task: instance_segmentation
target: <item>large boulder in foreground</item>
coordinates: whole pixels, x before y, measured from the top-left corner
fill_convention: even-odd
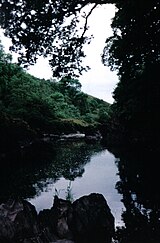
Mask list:
[[[40,231],[37,219],[37,214],[35,209],[33,205],[32,205],[26,201],[20,200],[10,200],[6,203],[0,205],[0,242],[18,242],[18,239],[22,239],[26,237],[31,237],[38,234]]]
[[[114,218],[104,198],[101,194],[93,193],[87,196],[84,196],[72,203],[66,200],[60,199],[55,195],[53,207],[51,209],[43,210],[37,215],[35,207],[25,200],[11,200],[4,204],[0,204],[0,243],[21,243],[49,243],[53,242],[66,243],[98,243],[111,243],[114,232]]]
[[[25,200],[14,200],[10,199],[7,203],[4,203],[0,205],[0,243],[32,243],[44,243],[51,242],[57,238],[53,236],[55,235],[50,235],[46,230],[42,228],[40,222],[39,222],[37,213],[34,206],[30,203]]]
[[[101,243],[105,242],[106,243],[111,242],[114,232],[114,218],[108,205],[104,197],[100,194],[93,193],[88,196],[84,196],[74,202],[72,206],[72,217],[69,221],[70,228],[71,228],[74,235],[74,239],[78,242],[97,242]]]

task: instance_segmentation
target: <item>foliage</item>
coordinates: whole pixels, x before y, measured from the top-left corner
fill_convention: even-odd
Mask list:
[[[104,50],[103,59],[104,63],[110,66],[112,70],[118,70],[119,80],[120,80],[114,92],[114,96],[115,102],[112,106],[113,113],[110,122],[110,133],[115,134],[124,140],[132,142],[138,142],[150,144],[158,142],[159,126],[159,121],[160,87],[159,78],[160,58],[159,60],[160,52],[159,34],[160,24],[159,19],[160,1],[129,1],[121,2],[120,1],[116,3],[117,11],[112,23],[113,32],[113,36],[106,40],[106,46]]]
[[[61,0],[55,1],[47,0],[43,1],[27,0],[18,0],[14,1],[10,0],[5,1],[1,0],[0,24],[3,29],[5,29],[5,35],[11,38],[13,43],[12,50],[19,52],[20,56],[19,61],[23,63],[29,64],[35,63],[38,55],[49,56],[50,60],[50,64],[53,70],[54,76],[64,75],[68,74],[73,75],[80,73],[89,68],[82,65],[82,60],[85,55],[83,49],[83,44],[90,43],[91,37],[87,37],[85,33],[88,27],[87,21],[89,16],[98,4],[104,4],[108,2],[112,2],[111,0],[87,1],[81,0],[71,1]],[[90,9],[87,14],[83,12],[84,7],[90,4]],[[84,27],[82,28],[80,24],[80,19],[84,19]],[[78,72],[74,71],[78,70]]]
[[[109,110],[109,104],[101,100],[95,98],[81,92],[81,85],[78,80],[67,76],[58,81],[39,79],[29,74],[16,64],[11,63],[11,56],[4,53],[2,46],[1,45],[0,54],[0,111],[2,112],[11,118],[16,119],[20,119],[27,122],[33,129],[55,133],[80,131],[90,124],[99,122],[99,110],[102,106],[105,109]],[[89,121],[88,116],[93,117]],[[82,103],[81,97],[84,99]]]
[[[159,15],[160,1],[140,1],[138,2],[129,0],[124,2],[120,1],[116,5],[117,11],[112,23],[112,27],[114,34],[106,40],[107,45],[104,51],[104,62],[106,62],[110,65],[112,69],[116,69],[119,71],[119,75],[127,75],[128,78],[134,76],[138,72],[142,71],[146,63],[153,63],[159,61],[159,41],[158,43],[159,35]]]

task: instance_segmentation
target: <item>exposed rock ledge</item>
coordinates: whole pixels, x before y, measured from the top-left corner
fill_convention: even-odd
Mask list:
[[[50,209],[44,210],[37,214],[34,206],[25,200],[10,200],[6,203],[0,205],[0,242],[3,243],[64,243],[98,243],[111,243],[114,232],[114,218],[104,198],[101,194],[92,193],[88,196],[84,196],[72,203],[72,204],[68,201],[59,198],[55,195],[53,207]]]

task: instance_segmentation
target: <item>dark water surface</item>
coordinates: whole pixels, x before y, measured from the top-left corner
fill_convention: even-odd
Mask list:
[[[62,165],[60,169],[62,173],[56,181],[51,177],[46,178],[47,183],[44,187],[41,193],[30,200],[31,203],[36,206],[38,212],[39,211],[45,208],[50,208],[53,203],[53,197],[56,193],[60,197],[65,199],[67,195],[67,188],[69,188],[69,192],[73,198],[73,200],[77,199],[83,195],[87,195],[93,192],[99,193],[103,194],[107,201],[116,220],[116,225],[122,225],[121,216],[123,205],[121,202],[121,196],[115,188],[116,183],[118,179],[117,171],[118,172],[117,167],[115,163],[115,159],[114,155],[100,145],[97,144],[93,145],[88,145],[83,143],[77,143],[64,144],[58,145],[57,152],[58,156],[55,159],[57,163]],[[34,186],[38,192],[38,185],[37,182]],[[75,167],[71,168],[73,164]]]
[[[141,143],[141,146],[131,147],[130,148],[126,147],[114,149],[111,150],[114,155],[117,159],[116,162],[119,173],[119,181],[115,184],[118,191],[122,196],[122,200],[125,209],[122,214],[122,217],[125,224],[125,228],[121,229],[117,233],[118,242],[129,243],[160,243],[160,204],[159,169],[159,156],[160,148],[150,145],[144,148]]]
[[[60,141],[55,144],[45,145],[39,144],[18,155],[16,154],[12,155],[7,161],[3,162],[6,166],[2,168],[0,173],[1,191],[1,199],[6,199],[11,196],[16,197],[22,197],[30,201],[34,205],[38,211],[52,207],[54,195],[56,194],[65,199],[67,195],[67,189],[69,185],[69,192],[74,200],[84,195],[87,195],[93,192],[102,193],[106,199],[116,220],[117,225],[122,225],[121,216],[123,205],[121,202],[121,196],[114,187],[119,178],[117,174],[118,171],[114,155],[99,143],[88,144],[83,141]]]
[[[54,195],[57,194],[62,198],[66,198],[67,195],[75,199],[93,192],[102,193],[106,199],[111,210],[115,218],[116,226],[125,226],[118,231],[117,236],[117,242],[130,243],[160,243],[160,206],[159,167],[159,150],[148,148],[147,149],[137,148],[128,149],[127,147],[112,149],[107,148],[98,143],[88,144],[83,141],[60,141],[55,144],[37,144],[18,153],[13,153],[6,157],[1,155],[0,172],[0,201],[6,200],[10,197],[21,197],[30,201],[35,206],[38,211],[52,206]]]

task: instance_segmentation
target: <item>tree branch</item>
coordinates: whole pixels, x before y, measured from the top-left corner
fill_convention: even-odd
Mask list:
[[[98,5],[96,2],[93,7],[91,9],[86,17],[84,28],[84,30],[82,34],[81,38],[83,38],[86,31],[87,31],[88,19],[91,14],[93,11]]]

